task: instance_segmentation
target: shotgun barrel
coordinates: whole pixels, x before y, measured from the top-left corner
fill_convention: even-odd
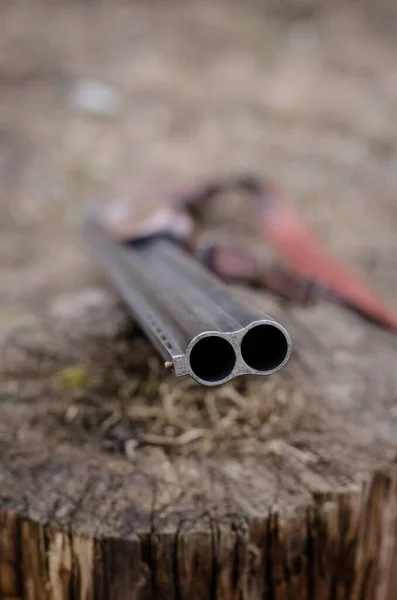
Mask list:
[[[189,254],[171,237],[164,234],[125,242],[116,239],[104,228],[94,212],[89,212],[85,220],[85,235],[95,257],[130,309],[134,317],[164,360],[170,363],[177,377],[189,375],[200,384],[210,386],[221,384],[237,376],[244,374],[268,375],[281,369],[288,360],[291,350],[291,340],[286,330],[270,317],[237,301],[226,286]]]

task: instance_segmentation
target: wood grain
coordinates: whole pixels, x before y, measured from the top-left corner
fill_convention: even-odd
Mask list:
[[[391,414],[396,377],[394,362],[396,339],[341,310],[320,305],[306,312],[299,309],[284,312],[272,305],[299,343],[291,363],[273,383],[272,394],[284,394],[293,403],[291,390],[298,390],[304,401],[291,429],[289,412],[279,415],[286,429],[278,423],[257,437],[241,434],[241,439],[212,445],[204,451],[197,441],[189,449],[137,444],[134,451],[106,452],[100,428],[83,434],[70,427],[62,416],[75,398],[73,389],[63,389],[56,374],[78,356],[88,365],[99,345],[105,355],[105,342],[117,355],[120,339],[110,326],[98,342],[97,320],[68,321],[68,336],[48,336],[52,324],[39,322],[8,337],[3,346],[2,361],[0,449],[0,599],[48,600],[142,599],[305,600],[389,600],[396,585],[397,553],[397,470],[395,466],[397,425]],[[98,353],[96,366],[106,370],[106,386],[100,382],[99,408],[112,400],[112,379],[121,364],[101,365]],[[253,295],[249,300],[261,305],[268,300]],[[128,350],[128,339],[122,339],[122,347]],[[77,394],[94,394],[90,388]],[[132,394],[128,410],[136,402]],[[260,382],[258,389],[270,393]]]

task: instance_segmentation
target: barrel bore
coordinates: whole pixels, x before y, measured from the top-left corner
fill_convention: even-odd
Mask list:
[[[190,366],[192,371],[196,377],[205,382],[214,383],[219,382],[229,376],[233,369],[236,361],[236,354],[231,344],[225,339],[221,337],[212,335],[202,338],[196,342],[190,353]]]
[[[282,365],[288,355],[289,349],[289,342],[286,336],[282,330],[270,324],[261,324],[250,329],[245,335],[241,344],[241,352],[243,359],[248,366],[257,371],[263,372],[272,371]]]

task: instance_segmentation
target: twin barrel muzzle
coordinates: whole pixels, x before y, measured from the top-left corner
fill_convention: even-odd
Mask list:
[[[204,385],[217,385],[225,382],[237,376],[246,374],[269,375],[281,369],[288,360],[291,349],[290,339],[284,328],[274,321],[265,320],[256,322],[245,328],[238,331],[226,333],[207,333],[192,340],[187,350],[186,354],[189,365],[189,373],[196,381]]]
[[[161,235],[128,242],[117,240],[104,227],[94,211],[87,215],[85,223],[86,236],[98,261],[129,307],[134,317],[165,361],[171,366],[176,376],[190,376],[200,384],[210,386],[221,384],[237,376],[246,374],[269,375],[283,367],[288,360],[291,350],[291,340],[286,330],[270,317],[239,302],[225,285],[171,238]]]

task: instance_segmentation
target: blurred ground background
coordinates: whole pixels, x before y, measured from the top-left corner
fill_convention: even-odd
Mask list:
[[[145,177],[155,173],[186,177],[246,170],[268,175],[281,184],[308,220],[313,223],[330,244],[367,276],[392,301],[395,284],[397,204],[395,199],[397,180],[397,74],[395,27],[396,11],[391,3],[289,1],[285,2],[183,0],[121,2],[3,0],[0,4],[0,298],[3,327],[20,320],[19,306],[28,305],[34,310],[46,309],[60,294],[91,286],[96,273],[80,239],[79,227],[82,205],[125,175]]]

